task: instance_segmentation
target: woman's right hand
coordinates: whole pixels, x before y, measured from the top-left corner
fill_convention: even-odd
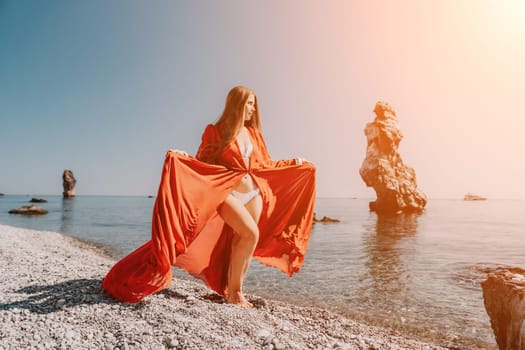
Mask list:
[[[188,156],[190,155],[186,152],[182,150],[174,149],[170,149],[170,151],[184,156]]]

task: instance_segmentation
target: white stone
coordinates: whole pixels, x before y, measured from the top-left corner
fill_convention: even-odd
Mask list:
[[[270,331],[267,329],[261,329],[257,332],[256,337],[257,338],[259,339],[266,338],[271,335],[271,331]]]

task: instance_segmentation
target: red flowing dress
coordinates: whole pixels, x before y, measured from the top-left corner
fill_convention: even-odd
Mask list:
[[[168,151],[166,155],[159,187],[153,211],[151,240],[147,242],[115,264],[105,277],[102,284],[103,289],[118,300],[133,303],[168,286],[172,281],[171,266],[176,266],[203,280],[209,287],[224,296],[227,289],[227,280],[233,231],[217,213],[217,208],[236,187],[244,175],[249,173],[258,187],[263,201],[263,207],[259,223],[259,239],[253,255],[263,264],[276,267],[290,276],[299,270],[304,260],[312,224],[315,195],[315,168],[310,162],[295,166],[292,160],[272,161],[261,134],[256,128],[248,127],[253,149],[248,168],[244,163],[237,142],[232,141],[217,153],[221,143],[221,137],[216,126],[209,124],[202,135],[202,142],[195,158]]]

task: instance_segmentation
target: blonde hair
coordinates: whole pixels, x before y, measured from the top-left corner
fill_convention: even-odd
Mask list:
[[[224,111],[216,123],[216,125],[221,136],[223,147],[236,137],[244,123],[244,125],[253,127],[260,131],[261,127],[258,103],[256,94],[249,88],[242,86],[236,86],[230,90],[227,96]],[[255,110],[250,120],[244,122],[245,106],[251,93],[254,97],[254,104]]]

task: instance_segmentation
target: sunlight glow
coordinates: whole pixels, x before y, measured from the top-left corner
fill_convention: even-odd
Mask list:
[[[488,15],[492,15],[495,20],[499,20],[503,33],[513,38],[525,36],[525,0],[504,0],[502,1],[497,1],[491,2],[491,13]]]

